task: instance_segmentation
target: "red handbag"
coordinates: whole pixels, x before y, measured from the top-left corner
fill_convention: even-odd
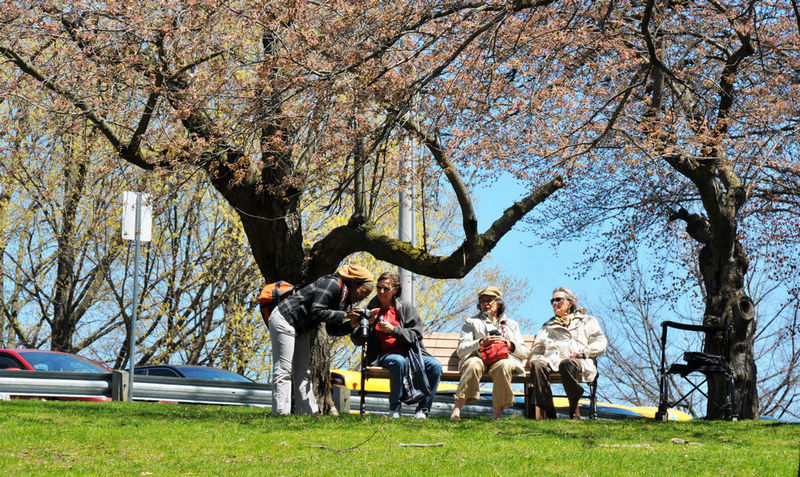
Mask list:
[[[479,349],[482,359],[486,366],[490,366],[501,359],[505,359],[509,357],[509,349],[505,342],[494,342],[489,345],[482,347]]]

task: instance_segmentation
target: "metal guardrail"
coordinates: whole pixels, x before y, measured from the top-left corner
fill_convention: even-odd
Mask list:
[[[5,370],[0,370],[0,395],[21,396],[33,397],[31,396],[73,398],[112,398],[112,373],[86,373],[39,371]]]
[[[271,384],[204,380],[196,379],[136,375],[134,381],[133,401],[156,402],[172,402],[219,405],[243,405],[265,407],[270,406],[272,401]],[[123,400],[122,396],[126,393],[127,373],[119,371],[112,373],[83,373],[7,370],[0,370],[0,396],[40,397],[73,399],[80,398],[101,398]],[[337,407],[349,409],[349,413],[358,413],[360,409],[360,395],[358,391],[334,385],[333,394]],[[373,414],[389,414],[389,406],[387,394],[369,393],[365,397],[365,412]],[[437,394],[430,412],[430,416],[449,417],[454,403],[452,393]],[[468,403],[462,408],[461,416],[468,417],[491,415],[492,407],[490,398]],[[504,411],[504,415],[525,413],[521,402]],[[405,405],[402,409],[402,415],[412,415],[416,405]]]
[[[112,373],[80,373],[12,370],[0,370],[0,395],[27,397],[62,398],[70,399],[83,398],[104,398],[118,400],[124,400],[127,393],[123,388],[127,383],[127,373],[119,371]],[[133,401],[158,401],[207,404],[266,406],[271,404],[271,385],[267,384],[149,376],[136,376],[134,380]]]
[[[150,376],[135,376],[133,392],[133,401],[161,401],[203,404],[244,405],[265,407],[271,405],[272,397],[271,384],[204,380],[198,379]]]

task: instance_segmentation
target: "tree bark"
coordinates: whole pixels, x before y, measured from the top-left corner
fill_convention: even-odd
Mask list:
[[[76,250],[74,244],[77,209],[83,193],[84,182],[87,172],[85,164],[82,160],[77,159],[67,163],[65,170],[64,205],[62,211],[60,229],[58,239],[58,261],[56,279],[54,288],[51,349],[58,351],[73,352],[72,339],[78,319],[73,306],[73,294],[75,287],[74,265]]]

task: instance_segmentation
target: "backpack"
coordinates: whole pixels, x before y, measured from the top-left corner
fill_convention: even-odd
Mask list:
[[[265,324],[269,325],[269,316],[272,311],[280,302],[296,293],[296,287],[285,281],[279,281],[265,285],[262,289],[258,298],[260,308]]]

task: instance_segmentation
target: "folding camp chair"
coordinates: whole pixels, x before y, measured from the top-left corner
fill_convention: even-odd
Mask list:
[[[723,356],[700,352],[687,351],[683,355],[684,362],[671,364],[667,369],[665,352],[668,328],[672,328],[689,331],[706,333],[725,332],[725,339],[723,349],[727,350],[731,341],[731,325],[717,325],[713,326],[685,324],[669,321],[662,322],[661,352],[659,396],[659,403],[656,420],[667,420],[667,408],[676,407],[694,392],[698,390],[707,399],[711,399],[707,393],[699,387],[707,383],[710,375],[725,375],[729,382],[729,393],[725,396],[724,401],[715,403],[723,410],[724,419],[737,420],[737,415],[735,405],[735,391],[733,374],[727,359]],[[669,391],[668,387],[670,375],[679,375],[690,383],[691,389],[673,401],[669,401]],[[701,381],[691,375],[698,374],[702,375]]]

